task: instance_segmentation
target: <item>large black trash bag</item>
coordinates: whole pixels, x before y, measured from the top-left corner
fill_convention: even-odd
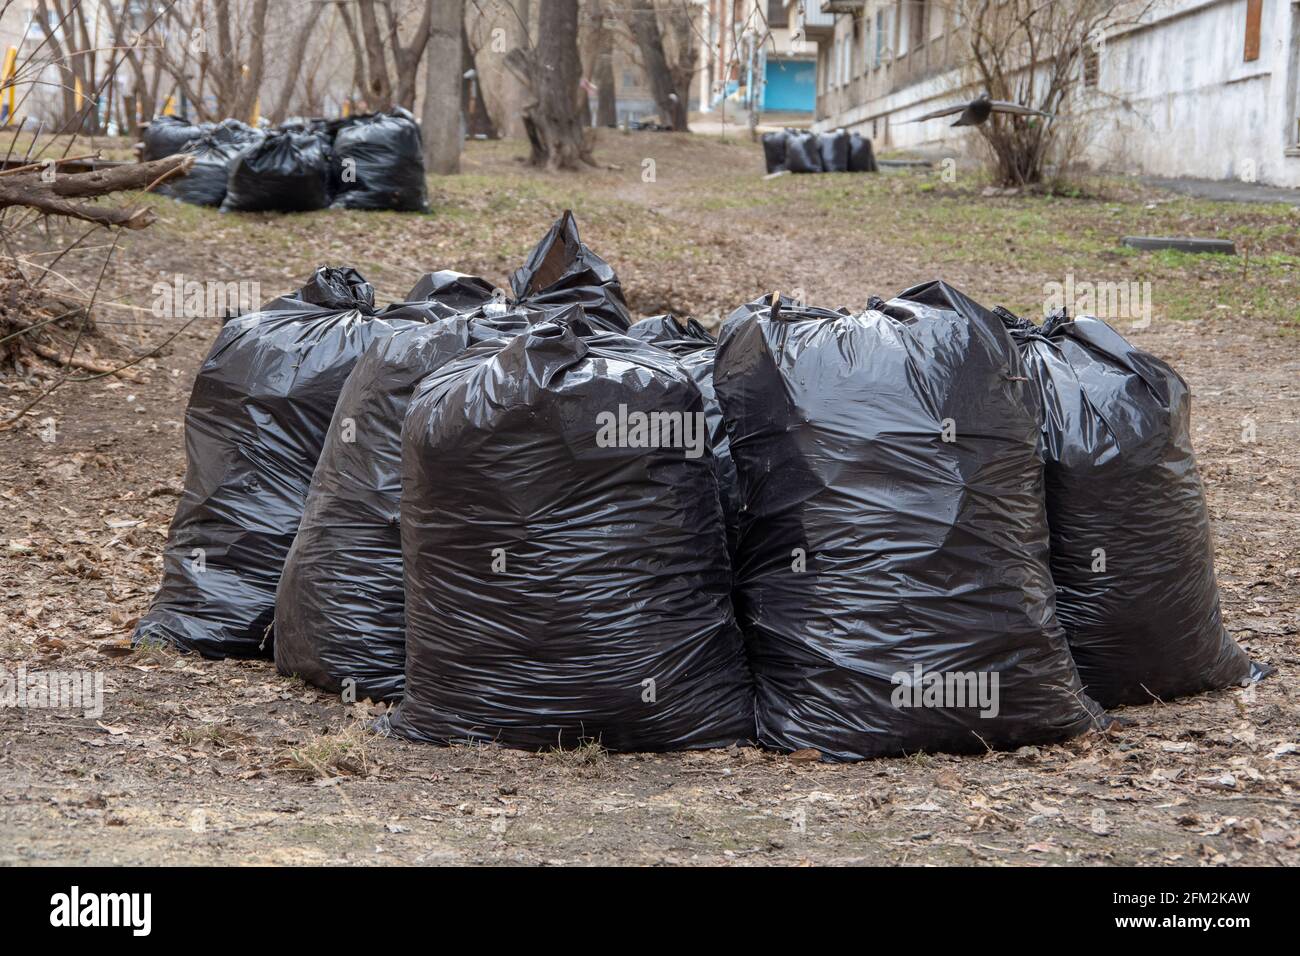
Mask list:
[[[495,287],[485,279],[451,270],[443,270],[426,274],[420,278],[405,298],[405,302],[429,302],[445,317],[471,312],[499,299]]]
[[[1061,312],[1041,328],[999,309],[1020,346],[1031,381],[1044,407],[1042,430],[1045,449],[1047,514],[1051,532],[1051,568],[1057,591],[1057,610],[1087,694],[1106,706],[1146,703],[1228,686],[1252,677],[1251,661],[1224,629],[1214,568],[1211,529],[1190,435],[1190,393],[1184,380],[1166,363],[1134,347],[1104,321],[1090,316],[1070,320]]]
[[[272,132],[246,148],[231,163],[226,196],[221,207],[223,211],[307,211],[327,208],[330,200],[330,180],[332,159],[326,144],[315,134]]]
[[[786,137],[786,168],[793,174],[820,173],[824,171],[819,137],[816,133],[791,131]]]
[[[573,305],[582,306],[589,324],[608,331],[625,332],[631,326],[631,319],[620,283],[612,267],[581,241],[572,212],[566,210],[530,254],[524,266],[512,275],[510,281],[517,305],[544,310],[563,310]]]
[[[741,502],[735,466],[730,453],[730,444],[714,388],[713,379],[717,340],[692,317],[682,321],[671,315],[660,315],[647,318],[632,325],[627,335],[654,344],[675,354],[700,388],[709,431],[709,441],[727,529],[728,553],[734,555],[738,539]]]
[[[206,132],[206,126],[195,125],[178,117],[160,114],[148,123],[142,135],[143,148],[140,159],[145,162],[162,158],[182,152],[186,144]]]
[[[401,431],[406,409],[418,382],[469,347],[477,322],[461,317],[411,325],[371,344],[344,384],[312,481],[300,527],[286,560],[276,599],[274,652],[278,671],[335,692],[349,686],[356,699],[390,699],[401,696],[404,684],[405,626],[399,511],[401,491]]]
[[[850,156],[850,136],[845,130],[840,129],[830,132],[821,134],[819,139],[823,172],[848,172]]]
[[[226,119],[212,126],[208,131],[215,141],[219,143],[247,146],[262,139],[264,135],[262,131],[236,119]]]
[[[333,143],[342,178],[341,191],[332,204],[338,208],[370,210],[426,211],[428,207],[423,153],[420,129],[409,112],[396,107],[391,112],[353,118],[337,129]]]
[[[878,172],[879,168],[876,161],[871,140],[856,132],[851,132],[849,136],[848,171],[853,172]]]
[[[752,688],[730,602],[730,573],[714,474],[703,442],[702,399],[694,381],[668,353],[625,336],[601,332],[567,316],[539,324],[503,345],[474,348],[424,381],[408,409],[403,435],[402,540],[406,580],[407,654],[405,697],[379,726],[403,736],[428,742],[493,741],[525,749],[567,747],[592,739],[611,749],[656,751],[723,746],[753,739]],[[699,457],[689,457],[684,447],[627,447],[644,436],[632,430],[619,437],[609,420],[620,417],[634,429],[642,413],[689,415]]]
[[[181,152],[195,155],[195,163],[186,174],[163,183],[157,190],[161,193],[193,205],[220,206],[225,198],[230,165],[246,146],[236,143],[219,141],[212,133],[206,133],[185,144]]]
[[[787,133],[783,131],[772,131],[764,134],[761,139],[764,154],[766,174],[770,174],[786,170],[786,139]]]
[[[744,503],[737,580],[737,609],[757,681],[759,741],[782,750],[813,748],[841,760],[928,751],[972,752],[1057,740],[1083,732],[1101,715],[1083,693],[1054,609],[1038,435],[1038,410],[1017,351],[997,317],[942,283],[930,283],[858,315],[761,300],[737,311],[723,327],[715,369],[715,385],[726,419]]]
[[[186,484],[172,522],[164,554],[162,586],[134,634],[135,643],[166,643],[210,657],[271,655],[264,638],[273,615],[276,585],[300,519],[309,484],[341,388],[357,359],[373,340],[392,333],[396,324],[375,315],[372,287],[353,269],[322,268],[298,292],[272,300],[258,312],[227,320],[197,376],[186,415]]]

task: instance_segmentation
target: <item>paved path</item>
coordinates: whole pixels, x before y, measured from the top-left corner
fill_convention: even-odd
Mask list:
[[[1227,181],[1175,178],[1142,177],[1142,181],[1149,185],[1192,196],[1214,200],[1259,203],[1281,202],[1300,205],[1300,190],[1231,180]]]

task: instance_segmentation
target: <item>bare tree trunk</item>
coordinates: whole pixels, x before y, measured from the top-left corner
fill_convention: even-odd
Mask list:
[[[358,13],[366,54],[367,70],[366,93],[369,109],[373,111],[385,111],[391,108],[393,91],[389,76],[383,41],[377,16],[375,0],[357,0]]]
[[[474,51],[470,45],[468,33],[462,20],[461,38],[462,52],[462,76],[473,69],[474,73],[473,81],[462,81],[462,110],[467,136],[483,136],[494,140],[497,136],[493,120],[488,110],[483,93],[482,78],[477,71]]]
[[[495,127],[503,137],[519,139],[527,136],[523,115],[525,105],[531,96],[528,82],[507,65],[515,51],[528,51],[532,46],[530,28],[533,7],[530,0],[472,0],[467,5],[471,43],[475,51],[475,68],[478,74],[478,88]]]
[[[578,45],[578,0],[541,0],[537,46],[533,58],[533,76],[536,87],[536,100],[525,109],[525,121],[532,147],[532,163],[554,169],[576,169],[581,161],[588,161],[583,136],[583,122],[578,112],[580,68]]]
[[[425,0],[420,22],[416,27],[412,43],[402,44],[398,28],[398,21],[390,4],[385,4],[389,30],[389,42],[392,53],[395,76],[393,101],[398,105],[414,111],[416,94],[416,81],[420,63],[423,58],[431,36],[431,25],[435,6],[442,15],[448,7],[459,9],[462,23],[464,18],[463,0]]]
[[[325,4],[311,4],[305,22],[298,25],[298,31],[295,37],[280,96],[271,117],[272,121],[277,124],[283,122],[288,113],[306,55],[306,50],[325,7]]]
[[[584,60],[586,74],[592,85],[596,87],[596,108],[593,126],[610,127],[617,125],[617,115],[612,57],[612,35],[605,22],[605,11],[602,0],[587,0],[586,12],[589,22]]]
[[[427,48],[425,92],[422,114],[422,132],[426,166],[429,171],[439,174],[459,173],[461,145],[461,118],[464,0],[430,0],[436,11],[430,23]]]
[[[628,28],[640,51],[643,69],[659,112],[659,122],[676,130],[686,130],[685,113],[686,89],[676,90],[673,73],[666,56],[656,8],[652,0],[628,0]]]

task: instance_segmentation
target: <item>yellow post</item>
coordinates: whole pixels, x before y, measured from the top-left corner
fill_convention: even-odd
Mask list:
[[[257,127],[260,117],[260,95],[255,99],[250,124]]]
[[[84,105],[84,96],[82,82],[79,76],[74,78],[75,100],[76,109],[81,110]]]
[[[16,64],[18,52],[17,47],[11,45],[6,52],[0,77],[3,84],[0,88],[3,92],[8,108],[5,118],[5,125],[13,124],[15,120],[14,113],[16,107],[15,102],[16,85],[13,81],[16,74]]]
[[[165,101],[162,112],[163,115],[172,116],[176,115],[175,103],[175,99],[173,96],[169,96]]]

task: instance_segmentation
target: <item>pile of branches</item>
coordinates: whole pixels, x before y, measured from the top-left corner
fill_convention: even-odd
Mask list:
[[[130,367],[146,356],[115,364],[89,354],[97,334],[92,315],[96,290],[84,302],[46,289],[43,284],[63,256],[75,249],[81,240],[64,247],[53,260],[29,272],[13,244],[26,226],[53,217],[92,223],[91,231],[147,228],[157,218],[150,206],[105,204],[95,201],[121,191],[150,190],[171,177],[183,174],[193,163],[193,156],[173,156],[151,162],[69,172],[62,170],[83,168],[97,155],[33,161],[29,159],[0,171],[0,224],[8,235],[0,259],[0,364],[48,379],[43,363],[54,363],[63,373],[16,413],[0,421],[0,431],[13,426],[44,397],[67,382],[110,375],[134,380]]]

